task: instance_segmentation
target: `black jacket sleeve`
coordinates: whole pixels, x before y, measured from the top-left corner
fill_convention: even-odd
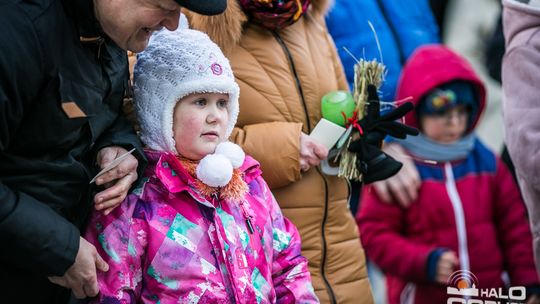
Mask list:
[[[74,261],[79,248],[79,232],[77,228],[53,210],[45,203],[24,193],[14,190],[14,185],[9,186],[0,181],[0,242],[3,248],[0,252],[0,260],[2,264],[7,264],[33,272],[48,275],[63,275]],[[10,140],[16,136],[18,128],[24,118],[26,108],[30,107],[36,98],[44,76],[44,62],[38,38],[28,15],[10,2],[0,1],[0,44],[0,159],[10,147]]]

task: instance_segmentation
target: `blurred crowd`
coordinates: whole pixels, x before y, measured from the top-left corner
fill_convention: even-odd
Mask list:
[[[540,211],[538,87],[540,0],[157,0],[0,0],[0,109],[0,222],[2,302],[13,303],[332,303],[384,304],[433,303],[540,303]],[[324,117],[320,102],[358,90],[355,67],[361,61],[379,61],[385,68],[381,86],[365,85],[367,104],[364,115],[342,113],[343,126],[353,133],[345,148],[310,135]],[[335,155],[344,151],[354,156],[352,165],[361,178],[348,180],[339,175]]]

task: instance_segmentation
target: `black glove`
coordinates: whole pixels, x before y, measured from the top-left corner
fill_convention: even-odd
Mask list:
[[[360,138],[350,143],[349,150],[357,154],[356,166],[363,176],[363,182],[367,184],[390,177],[397,173],[402,168],[402,163],[397,161],[382,151],[380,147],[383,139],[388,135],[396,138],[405,139],[407,135],[411,135],[415,136],[419,134],[418,130],[396,121],[394,121],[404,116],[415,107],[409,102],[402,104],[397,108],[381,116],[380,113],[380,102],[377,93],[376,87],[372,85],[368,85],[368,100],[367,113],[358,123],[362,130],[360,136]]]

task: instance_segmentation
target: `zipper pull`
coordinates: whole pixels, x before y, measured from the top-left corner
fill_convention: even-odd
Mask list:
[[[81,43],[86,44],[90,43],[95,44],[96,44],[98,48],[97,53],[97,58],[100,59],[101,53],[101,49],[105,41],[105,39],[104,38],[100,36],[90,37],[80,36],[79,38]]]
[[[246,224],[251,235],[252,233],[253,235],[254,231],[250,218],[246,218]]]
[[[212,203],[215,207],[219,208],[223,207],[221,205],[221,200],[219,200],[218,195],[217,193],[213,193],[212,196]],[[217,201],[217,206],[216,204]]]
[[[246,222],[246,225],[251,235],[252,234],[254,233],[254,229],[251,221],[252,215],[251,217],[245,209],[244,206],[244,201],[240,202],[240,207],[241,209]]]

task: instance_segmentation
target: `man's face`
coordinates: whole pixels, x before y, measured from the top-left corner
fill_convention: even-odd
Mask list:
[[[94,4],[96,17],[105,33],[121,48],[135,52],[140,52],[144,50],[148,44],[149,39],[152,33],[164,27],[172,31],[177,29],[180,15],[180,7],[174,0],[93,0]]]

